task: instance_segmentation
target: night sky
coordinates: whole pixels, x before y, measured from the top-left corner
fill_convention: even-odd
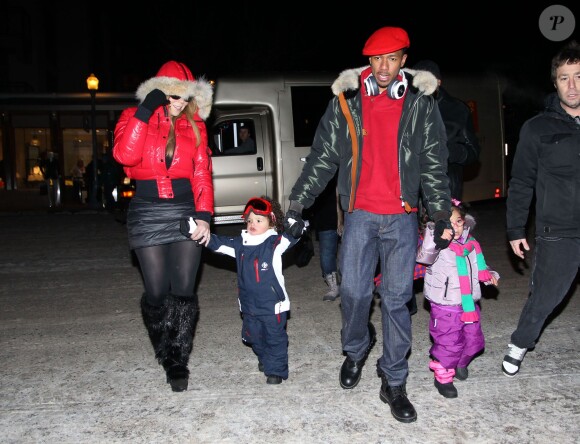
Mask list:
[[[0,9],[7,18],[0,43],[8,65],[0,74],[0,88],[19,88],[23,91],[58,93],[86,91],[85,79],[92,72],[100,78],[99,92],[134,92],[141,82],[153,76],[165,61],[174,60],[186,63],[195,75],[215,79],[227,74],[274,71],[327,71],[337,74],[343,70],[368,64],[368,59],[362,55],[362,48],[370,35],[382,26],[401,26],[409,33],[411,43],[407,63],[407,67],[426,57],[440,64],[444,82],[446,74],[495,72],[507,81],[507,100],[531,102],[533,107],[541,107],[545,94],[554,90],[550,78],[550,60],[564,42],[549,41],[541,32],[538,23],[542,11],[555,3],[506,1],[499,6],[493,2],[432,2],[426,5],[413,2],[352,3],[348,9],[310,1],[278,2],[238,1],[232,6],[227,2],[198,2],[169,0],[153,2],[102,1],[93,3],[64,0],[57,2],[7,0]],[[580,25],[580,2],[567,0],[556,3],[569,7],[576,20],[576,30]],[[570,38],[580,39],[577,31]]]
[[[180,5],[178,10],[166,7],[168,1],[148,13],[130,14],[135,6],[123,6],[111,20],[115,31],[127,37],[126,41],[117,40],[117,56],[125,72],[134,72],[136,77],[152,75],[163,62],[171,58],[185,62],[195,74],[212,77],[241,72],[277,70],[338,71],[368,63],[361,53],[363,45],[372,32],[383,26],[400,26],[408,31],[411,42],[407,66],[423,58],[430,58],[439,63],[443,73],[494,71],[508,76],[523,88],[533,87],[546,90],[552,87],[549,78],[550,59],[563,43],[549,41],[540,32],[538,22],[541,12],[552,3],[546,2],[534,7],[530,2],[507,1],[502,8],[490,6],[489,2],[461,2],[459,7],[442,6],[451,2],[435,2],[427,6],[406,2],[385,2],[381,9],[375,1],[366,7],[360,2],[358,11],[333,9],[321,13],[322,6],[316,6],[316,12],[307,8],[312,2],[278,3],[270,8],[258,8],[259,2],[238,2],[238,6],[230,7],[189,2]],[[580,8],[567,5],[573,12],[580,27]],[[145,60],[141,55],[144,47],[149,55]],[[291,7],[288,12],[279,12]]]

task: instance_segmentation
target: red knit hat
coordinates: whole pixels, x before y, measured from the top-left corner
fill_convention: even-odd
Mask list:
[[[196,79],[188,67],[183,63],[171,60],[163,64],[155,76],[145,81],[138,86],[135,96],[141,103],[149,93],[154,89],[158,89],[167,95],[175,95],[186,98],[194,98],[198,108],[198,114],[203,120],[207,119],[210,113],[213,99],[213,86],[202,77]]]
[[[173,61],[169,61],[164,64],[159,70],[156,75],[156,77],[168,77],[175,78],[182,81],[194,81],[195,79],[188,67],[184,64],[179,62]]]
[[[410,46],[410,41],[407,32],[401,28],[395,27],[383,27],[373,33],[369,38],[365,44],[362,54],[366,56],[370,56],[391,53]]]

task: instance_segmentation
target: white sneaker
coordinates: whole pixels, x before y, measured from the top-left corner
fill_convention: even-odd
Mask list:
[[[339,295],[339,291],[338,276],[337,272],[332,272],[324,277],[324,279],[327,284],[329,288],[327,293],[323,297],[323,301],[334,301]]]
[[[515,376],[519,371],[520,366],[523,359],[527,351],[527,348],[520,348],[510,343],[508,346],[509,349],[507,354],[505,356],[502,365],[502,369],[505,376],[511,377]]]

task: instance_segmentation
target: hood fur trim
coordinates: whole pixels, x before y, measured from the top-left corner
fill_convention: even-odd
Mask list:
[[[473,231],[476,225],[476,221],[474,217],[471,215],[467,214],[464,219],[464,226],[470,229],[470,231]]]
[[[331,88],[334,95],[337,96],[342,92],[349,90],[354,90],[359,89],[360,85],[359,77],[362,71],[368,68],[368,65],[357,68],[344,70],[340,73],[338,78],[334,81]],[[437,80],[435,76],[429,72],[405,68],[402,70],[414,77],[411,84],[424,94],[429,95],[433,94],[437,88]]]
[[[160,76],[151,78],[141,83],[136,92],[136,97],[141,103],[150,92],[155,89],[159,89],[167,95],[178,95],[182,97],[193,97],[198,106],[198,114],[204,121],[208,118],[211,111],[213,96],[213,87],[203,76],[193,81],[184,81],[171,77]]]
[[[463,232],[460,238],[458,239],[461,244],[465,244],[469,236],[472,232],[476,226],[476,222],[473,216],[469,215],[465,216],[464,228]]]

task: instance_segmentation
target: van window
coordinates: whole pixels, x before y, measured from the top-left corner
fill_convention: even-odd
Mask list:
[[[327,85],[325,86],[294,86],[291,88],[294,134],[295,147],[302,147],[311,146],[317,126],[332,96],[331,86]]]
[[[231,120],[225,121],[213,127],[211,136],[209,138],[209,143],[213,156],[226,156],[241,155],[256,154],[256,147],[254,127],[254,121],[245,119],[247,120]]]

